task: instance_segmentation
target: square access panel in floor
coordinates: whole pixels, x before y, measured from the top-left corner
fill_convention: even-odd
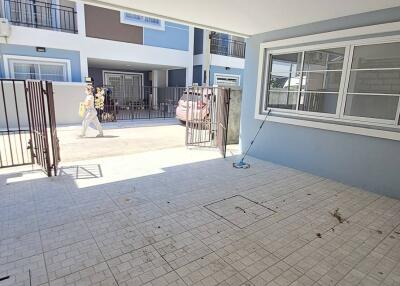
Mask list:
[[[221,217],[240,228],[244,228],[271,215],[276,212],[258,203],[248,199],[240,195],[236,195],[231,197],[218,201],[212,203],[204,206],[206,208]]]

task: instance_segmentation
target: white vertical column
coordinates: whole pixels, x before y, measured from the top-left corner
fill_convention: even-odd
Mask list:
[[[156,70],[152,70],[152,100],[153,108],[157,108],[158,104],[158,89],[157,89],[159,86],[159,72],[161,71]]]
[[[85,77],[90,76],[89,74],[88,67],[88,59],[86,54],[81,50],[80,53],[80,65],[81,77],[82,81],[85,81]]]
[[[203,61],[202,80],[203,85],[209,85],[210,81],[209,77],[210,75],[210,64],[211,60],[210,51],[210,31],[208,30],[204,30],[203,35],[203,54],[204,58]]]
[[[84,3],[81,1],[76,1],[75,5],[76,5],[77,24],[78,34],[79,35],[83,37],[87,36],[86,35],[85,18],[85,12]]]
[[[186,67],[186,86],[191,86],[193,82],[193,61],[194,41],[194,28],[193,26],[189,26],[189,34],[188,52],[188,63]]]
[[[77,41],[81,41],[82,42],[84,41],[86,36],[85,17],[85,12],[84,3],[79,0],[75,2],[77,15],[77,21],[78,37]],[[81,50],[80,53],[80,68],[82,81],[84,81],[85,77],[89,76],[88,71],[88,58],[86,53]]]

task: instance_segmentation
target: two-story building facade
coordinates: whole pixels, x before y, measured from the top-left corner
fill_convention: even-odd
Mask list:
[[[95,6],[79,1],[57,0],[2,0],[1,15],[9,24],[3,23],[0,30],[0,75],[4,78],[33,79],[42,79],[67,82],[82,82],[88,76],[93,78],[96,86],[113,86],[115,95],[123,97],[138,96],[141,86],[155,86],[159,87],[176,86],[187,86],[193,83],[202,84],[230,84],[234,73],[234,85],[240,86],[244,65],[244,43],[241,39],[242,51],[232,50],[232,43],[237,43],[229,35],[212,33],[183,24],[133,13],[129,11],[111,9],[107,7]]]
[[[202,85],[220,85],[242,87],[244,67],[245,47],[245,42],[243,38],[221,33],[217,33],[212,31],[195,28],[194,31],[194,41],[193,78],[193,82]]]

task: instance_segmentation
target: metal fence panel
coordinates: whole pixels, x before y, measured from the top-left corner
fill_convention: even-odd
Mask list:
[[[0,167],[8,167],[24,165],[33,163],[33,155],[31,147],[31,133],[28,112],[27,96],[25,83],[23,80],[1,79],[0,82],[1,91],[0,100]]]
[[[28,92],[27,91],[29,105],[28,112],[31,124],[31,133],[33,138],[32,147],[36,163],[41,166],[43,170],[48,176],[57,175],[57,168],[59,160],[59,148],[56,127],[54,104],[53,95],[52,83],[48,81],[27,80]]]
[[[181,104],[186,114],[185,118],[186,124],[186,138],[185,142],[187,146],[216,148],[220,149],[222,155],[225,157],[226,153],[226,148],[227,128],[229,112],[229,98],[230,90],[222,87],[201,87],[195,86],[187,89],[184,94],[183,98],[186,100]]]
[[[158,118],[175,118],[178,102],[184,92],[185,88],[183,87],[158,87],[136,86],[127,87],[124,91],[124,93],[117,92],[112,86],[106,86],[106,88],[110,89],[110,94],[105,96],[104,108],[98,111],[100,121],[107,122],[121,120],[147,119]]]

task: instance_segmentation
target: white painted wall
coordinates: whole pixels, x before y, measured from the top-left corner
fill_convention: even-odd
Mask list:
[[[134,44],[94,38],[85,37],[84,33],[75,34],[16,26],[13,25],[11,29],[11,35],[8,39],[8,44],[13,44],[33,46],[45,46],[49,48],[53,48],[79,51],[81,56],[81,66],[82,80],[87,74],[87,57],[93,58],[119,61],[137,63],[142,63],[187,68],[189,76],[187,76],[187,83],[192,83],[193,53],[193,26],[189,30],[189,41],[190,39],[189,51],[183,51],[171,49],[150,46]],[[83,19],[78,19],[78,25],[82,30],[84,27]],[[80,5],[76,6],[81,10],[85,8]]]
[[[245,59],[233,57],[230,57],[221,55],[211,54],[210,57],[210,65],[217,66],[227,67],[234,68],[244,69],[245,65]]]
[[[79,103],[85,100],[85,83],[53,83],[54,100],[56,116],[56,122],[58,126],[60,125],[81,124],[82,119],[79,115]],[[15,106],[15,102],[13,90],[11,83],[4,83],[4,93],[6,97],[6,104],[8,124],[10,128],[18,128],[18,119],[19,117],[20,128],[28,128],[28,123],[27,110],[26,106],[25,95],[22,83],[16,83],[16,95],[18,106],[18,117]],[[6,122],[4,114],[4,109],[3,100],[1,96],[0,101],[0,129],[6,128]]]
[[[53,83],[53,88],[55,105],[56,119],[57,126],[62,125],[79,124],[82,122],[82,118],[79,115],[79,103],[85,100],[85,89],[86,85],[83,83]]]

